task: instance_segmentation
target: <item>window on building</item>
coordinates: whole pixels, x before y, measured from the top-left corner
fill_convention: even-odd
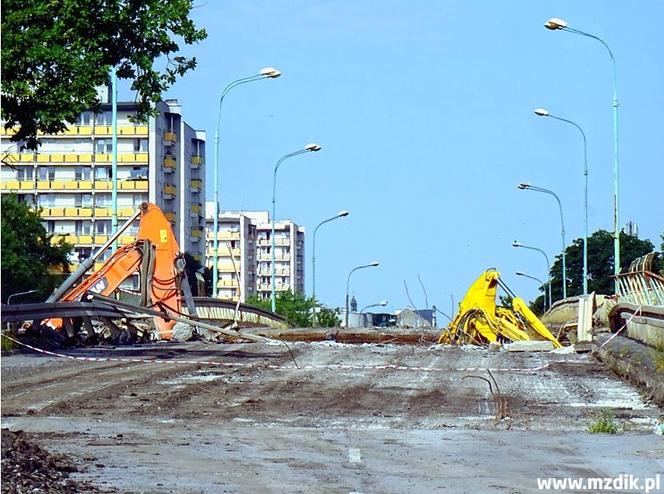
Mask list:
[[[82,113],[76,118],[75,123],[77,125],[90,125],[92,120],[92,112],[88,111]]]
[[[111,195],[109,194],[96,194],[95,199],[95,205],[98,207],[106,207],[110,206],[111,202]]]
[[[144,138],[137,138],[133,140],[134,152],[137,153],[143,153],[148,152],[148,139]]]
[[[148,200],[148,195],[146,194],[134,194],[132,197],[132,204],[135,208],[136,207],[140,206],[143,202],[147,202]]]
[[[99,220],[95,221],[95,232],[98,234],[110,234],[111,232],[111,221],[109,220]]]
[[[90,194],[77,194],[75,197],[75,203],[76,207],[92,207],[92,195]]]
[[[47,220],[49,221],[43,221],[42,224],[48,234],[53,234],[55,230],[55,221],[51,220]]]
[[[87,166],[80,166],[75,168],[75,179],[78,180],[90,180],[92,175],[92,171],[91,167]]]
[[[55,167],[50,167],[42,166],[38,168],[38,178],[41,180],[54,180],[55,178]]]
[[[88,220],[80,220],[75,222],[75,231],[76,235],[88,235],[92,234],[92,222]]]
[[[143,179],[147,179],[148,177],[148,167],[146,166],[135,166],[131,168],[130,173],[130,178],[136,180]]]
[[[98,153],[110,154],[113,150],[112,139],[97,139],[95,143],[95,152]]]
[[[98,125],[111,125],[112,123],[112,112],[110,111],[102,111],[104,112],[97,113],[95,116],[95,123]]]
[[[112,178],[112,172],[111,167],[105,166],[96,166],[95,169],[94,175],[96,180],[107,180]]]
[[[21,181],[32,180],[34,176],[34,168],[32,167],[26,167],[20,166],[22,167],[17,167],[17,179]]]
[[[53,194],[39,194],[38,197],[38,205],[41,207],[53,207],[55,203],[55,195]]]

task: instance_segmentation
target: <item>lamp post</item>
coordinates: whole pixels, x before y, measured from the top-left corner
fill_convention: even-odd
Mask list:
[[[536,186],[526,183],[521,183],[516,187],[521,190],[531,190],[548,194],[554,197],[558,204],[561,222],[562,252],[562,281],[563,299],[567,299],[567,294],[566,285],[567,281],[566,272],[566,256],[565,252],[566,248],[565,231],[564,219],[561,202],[557,194],[548,189]]]
[[[550,266],[549,259],[547,255],[543,250],[536,247],[527,246],[515,240],[512,244],[513,247],[524,248],[537,251],[541,253],[545,258],[547,266],[547,283],[548,289],[549,307],[551,307],[552,303],[551,287],[550,278],[550,273],[551,271]]]
[[[213,223],[214,245],[214,255],[212,296],[217,297],[218,269],[218,219],[220,211],[219,202],[219,136],[221,112],[222,104],[225,96],[231,89],[239,85],[264,79],[273,78],[278,78],[281,74],[280,70],[270,67],[266,67],[257,74],[235,80],[230,83],[223,89],[219,98],[216,126],[214,141],[214,171],[213,175],[214,189],[214,214]]]
[[[543,25],[550,30],[562,30],[590,38],[595,40],[602,44],[606,49],[611,59],[613,72],[613,97],[612,101],[613,113],[613,124],[614,144],[613,148],[614,162],[614,202],[613,206],[614,234],[614,275],[620,274],[620,245],[619,212],[619,165],[618,142],[618,101],[617,88],[616,63],[614,55],[606,42],[601,38],[597,36],[568,26],[566,21],[558,18],[551,18]],[[618,280],[616,275],[615,282],[615,290],[617,293]]]
[[[587,149],[587,142],[586,135],[582,128],[577,124],[570,120],[550,114],[548,110],[542,108],[538,108],[533,111],[536,115],[550,118],[571,124],[578,129],[581,134],[583,139],[584,149],[584,226],[583,253],[583,294],[588,295],[588,209],[588,172]]]
[[[276,294],[275,277],[276,273],[275,264],[275,233],[276,211],[276,182],[277,172],[280,166],[286,159],[302,154],[320,151],[322,148],[319,144],[311,143],[306,145],[303,149],[287,154],[281,157],[274,167],[273,182],[272,207],[271,234],[271,308],[272,312],[276,312]]]
[[[370,263],[353,268],[349,273],[347,278],[347,282],[345,298],[345,310],[346,308],[345,317],[345,327],[348,328],[349,318],[349,284],[352,273],[360,269],[379,266],[379,262],[374,261]]]
[[[312,253],[312,296],[314,300],[314,304],[316,304],[316,257],[315,253],[316,243],[316,235],[318,230],[323,224],[327,223],[336,219],[345,217],[349,215],[349,212],[344,210],[339,212],[338,214],[319,223],[314,230],[313,236]],[[314,305],[313,322],[314,326],[316,322],[316,309]]]
[[[537,281],[542,285],[540,286],[546,286],[546,283],[542,281],[542,280],[538,278],[519,271],[518,270],[515,274],[518,276],[522,276]],[[547,303],[546,288],[544,291],[544,310],[546,311],[547,307]],[[549,302],[549,306],[550,308],[550,304]]]

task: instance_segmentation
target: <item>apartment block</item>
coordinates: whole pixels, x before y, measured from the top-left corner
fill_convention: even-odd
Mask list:
[[[15,144],[10,142],[11,130],[0,129],[3,162],[0,172],[2,193],[16,193],[21,200],[41,209],[45,227],[56,239],[64,238],[76,247],[71,259],[73,266],[107,241],[112,231],[112,119],[111,107],[106,96],[98,113],[85,112],[62,134],[40,136],[41,145],[36,152],[18,151]],[[134,123],[129,119],[136,111],[135,103],[118,103],[117,182],[118,221],[120,225],[134,213],[142,202],[149,201],[158,205],[170,221],[182,251],[190,253],[202,262],[205,248],[203,239],[204,221],[205,132],[196,130],[184,121],[181,107],[176,100],[165,100],[155,105],[160,114],[150,118],[147,125]],[[121,245],[134,242],[138,227],[137,222],[120,239]]]
[[[267,211],[227,212],[220,213],[218,224],[218,278],[217,293],[219,298],[244,301],[252,295],[257,295],[265,300],[271,297],[271,233],[272,225]],[[277,291],[304,292],[304,228],[289,220],[281,220],[275,223],[275,287]],[[206,265],[211,268],[214,264],[214,203],[208,202],[206,206]]]

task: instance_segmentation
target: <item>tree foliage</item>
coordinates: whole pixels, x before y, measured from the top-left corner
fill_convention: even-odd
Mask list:
[[[73,246],[61,240],[54,245],[42,224],[39,212],[32,210],[24,202],[19,202],[15,195],[2,196],[1,207],[1,243],[2,301],[6,302],[9,295],[34,289],[39,290],[38,297],[45,298],[55,286],[57,278],[51,271],[58,268],[65,272],[69,271],[67,257]]]
[[[292,293],[288,291],[278,293],[276,299],[276,313],[284,317],[291,326],[296,327],[312,327],[312,312],[316,304],[315,300],[300,293]],[[338,311],[318,306],[317,309],[317,324],[322,327],[334,327],[339,325]],[[262,299],[255,295],[253,295],[247,299],[246,303],[266,310],[271,310],[271,301]]]
[[[131,80],[131,89],[137,93],[138,119],[144,120],[151,112],[151,105],[181,76],[196,66],[196,60],[179,55],[178,39],[189,45],[207,38],[205,30],[196,28],[189,16],[193,0],[31,0],[2,0],[2,116],[6,128],[18,127],[18,131],[11,139],[15,141],[25,141],[26,148],[37,149],[37,131],[51,134],[63,131],[85,110],[96,108],[99,103],[95,87],[108,83],[110,67],[116,67],[118,79]],[[162,61],[164,65],[162,69],[155,67],[155,63]]]
[[[614,294],[614,249],[612,233],[604,230],[598,230],[588,237],[588,291],[603,294]],[[583,239],[579,238],[574,240],[566,249],[567,296],[575,296],[583,293]],[[620,232],[620,243],[621,269],[626,269],[634,259],[651,252],[655,249],[654,244],[649,240]],[[562,256],[558,255],[551,269],[552,296],[554,301],[562,299]]]

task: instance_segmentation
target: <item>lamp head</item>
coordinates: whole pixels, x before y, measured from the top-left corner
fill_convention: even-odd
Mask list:
[[[549,116],[549,111],[543,108],[536,108],[534,111],[535,114],[539,116]]]
[[[370,263],[370,266],[375,267],[379,266],[380,263],[376,261],[374,261]]]
[[[383,300],[385,301],[382,301],[377,305],[382,306],[383,306],[383,307],[387,305],[388,305],[388,301],[387,300]]]
[[[514,273],[518,276],[525,276],[525,273],[521,272],[522,271],[518,271]]]
[[[565,20],[557,18],[551,18],[545,22],[544,27],[545,27],[550,30],[558,30],[563,29],[567,26],[567,22]]]
[[[518,189],[523,190],[530,188],[530,184],[528,183],[519,183],[517,187]]]
[[[267,78],[277,78],[281,76],[282,74],[280,71],[272,67],[268,67],[261,69],[260,74],[261,75]]]
[[[513,247],[521,247],[524,245],[519,242],[515,240],[514,240],[512,244]]]
[[[320,151],[322,148],[323,147],[319,145],[314,143],[310,143],[306,145],[304,149],[307,151],[314,152]]]
[[[343,210],[344,211],[340,211],[337,215],[337,217],[345,217],[349,215],[349,211]]]

